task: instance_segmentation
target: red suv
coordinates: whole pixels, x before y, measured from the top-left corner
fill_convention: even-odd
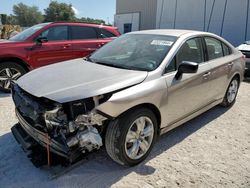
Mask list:
[[[46,65],[67,60],[84,57],[95,51],[97,49],[109,42],[115,37],[119,36],[120,34],[116,27],[81,23],[69,23],[57,22],[55,23],[45,23],[39,24],[27,29],[8,40],[4,40],[0,41],[0,90],[8,92],[10,88],[10,84],[11,80],[15,80],[27,72],[33,69]]]

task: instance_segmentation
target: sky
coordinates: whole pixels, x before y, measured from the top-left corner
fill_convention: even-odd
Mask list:
[[[116,0],[57,0],[58,2],[62,2],[72,4],[74,10],[76,14],[76,17],[88,17],[98,19],[102,19],[106,21],[107,22],[113,23],[115,11]],[[12,14],[12,8],[14,4],[17,4],[21,2],[30,6],[34,5],[38,7],[42,13],[44,13],[43,9],[47,8],[51,0],[0,0],[0,14]]]

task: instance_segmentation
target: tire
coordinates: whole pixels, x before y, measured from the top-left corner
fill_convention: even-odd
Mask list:
[[[2,62],[4,63],[0,63],[0,91],[6,92],[6,93],[10,92],[10,82],[19,78],[27,72],[22,66],[16,63],[12,62]],[[8,70],[10,71],[7,71]]]
[[[144,160],[149,154],[154,144],[157,137],[158,126],[156,118],[153,112],[146,108],[136,108],[138,109],[132,110],[112,121],[110,123],[108,126],[105,138],[105,144],[108,155],[116,162],[122,165],[127,166],[132,166],[136,165]],[[138,136],[139,129],[137,124],[142,125],[144,120],[146,122],[142,132],[140,133],[145,133],[145,135],[142,134]],[[134,138],[128,139],[131,135],[133,136],[137,134],[138,138],[132,137]],[[146,137],[146,133],[151,136]],[[136,149],[133,150],[133,148],[139,148],[138,150]],[[135,154],[139,154],[135,156]]]
[[[238,92],[239,87],[240,83],[239,78],[235,76],[231,81],[228,87],[222,103],[221,102],[221,106],[226,107],[230,107],[235,103]]]

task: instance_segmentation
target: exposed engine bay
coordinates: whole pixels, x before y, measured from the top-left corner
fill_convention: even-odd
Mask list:
[[[20,88],[17,84],[13,84],[12,89],[12,94],[14,102],[16,106],[16,111],[19,123],[12,128],[12,131],[18,142],[22,144],[24,150],[32,150],[34,143],[38,143],[53,153],[65,158],[72,163],[83,153],[90,152],[94,150],[98,150],[103,144],[101,135],[104,129],[103,125],[107,122],[108,118],[100,114],[96,109],[96,107],[110,98],[112,94],[102,95],[81,100],[62,104],[43,98],[34,97]]]

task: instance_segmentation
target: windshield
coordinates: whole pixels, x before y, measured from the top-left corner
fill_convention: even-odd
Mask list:
[[[43,24],[39,24],[31,27],[12,37],[8,40],[13,41],[23,41],[30,37],[32,35],[37,31],[45,26],[49,24],[50,23],[41,23]]]
[[[151,71],[156,69],[160,65],[173,44],[176,41],[177,37],[171,36],[160,35],[144,34],[126,34],[116,39],[112,42],[106,45],[89,57],[88,60],[97,63],[105,65],[110,66],[121,68],[134,70]]]

